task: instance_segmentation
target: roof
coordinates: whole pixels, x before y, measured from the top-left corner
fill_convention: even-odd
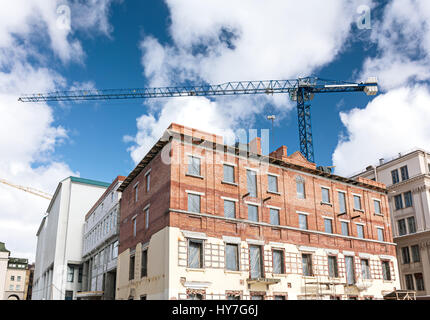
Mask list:
[[[114,181],[110,184],[108,188],[97,201],[88,212],[85,217],[85,220],[89,219],[88,218],[91,214],[100,204],[103,200],[113,189],[118,182],[122,182],[127,178],[123,176],[117,176]]]
[[[0,252],[9,252],[10,254],[10,251],[6,249],[5,244],[6,243],[0,242]]]
[[[203,137],[198,139],[194,136],[195,129],[185,128],[194,131],[192,131],[193,137],[185,133],[176,131],[176,128],[180,127],[184,128],[175,124],[171,124],[160,139],[145,156],[131,173],[127,177],[118,189],[121,193],[129,185],[163,148],[175,136],[181,139],[181,141],[191,141],[207,148],[215,150],[222,150],[227,153],[238,155],[242,154],[247,156],[248,158],[260,161],[266,161],[271,164],[277,165],[286,168],[292,169],[338,181],[348,184],[385,193],[387,192],[385,185],[363,178],[357,179],[357,180],[336,175],[319,170],[311,166],[306,166],[302,164],[291,162],[287,162],[280,159],[265,156],[242,150],[236,147],[218,143],[218,138],[214,141],[207,140]],[[295,156],[296,158],[298,156],[296,151]]]
[[[71,176],[70,178],[72,182],[82,183],[85,184],[97,186],[106,187],[106,188],[110,186],[110,183],[103,182],[89,179],[87,179],[76,177]]]

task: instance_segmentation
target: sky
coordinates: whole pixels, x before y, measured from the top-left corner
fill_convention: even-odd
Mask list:
[[[22,93],[40,93],[60,90],[153,87],[249,80],[290,79],[307,76],[358,82],[373,76],[379,79],[380,93],[373,98],[360,93],[317,94],[312,102],[312,122],[316,165],[335,166],[335,174],[349,176],[378,161],[418,147],[430,150],[430,2],[411,0],[374,1],[370,0],[295,1],[283,0],[258,1],[194,0],[15,0],[2,3],[0,13],[0,178],[53,194],[60,180],[72,175],[111,183],[117,175],[127,175],[172,122],[227,136],[240,129],[272,129],[266,115],[277,115],[270,151],[286,144],[289,155],[299,149],[296,107],[286,95],[208,98],[202,97],[69,103],[21,103],[16,100]],[[0,239],[15,256],[34,260],[37,241],[36,232],[49,203],[44,199],[0,184]]]

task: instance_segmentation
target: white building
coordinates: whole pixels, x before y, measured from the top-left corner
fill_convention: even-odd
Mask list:
[[[8,263],[10,253],[11,252],[6,249],[4,242],[0,242],[0,300],[2,300],[3,299],[6,286],[6,279],[7,275]]]
[[[46,214],[43,218],[37,234],[38,239],[37,247],[32,300],[69,300],[76,298],[76,292],[81,290],[82,276],[82,238],[85,215],[105,191],[110,184],[97,181],[73,177],[69,177],[60,182],[50,203]]]
[[[366,167],[366,171],[356,175],[386,184],[389,191],[388,195],[392,221],[394,241],[397,245],[397,252],[402,289],[413,290],[417,292],[417,298],[430,298],[430,153],[419,149],[403,155],[399,154],[396,158],[388,160],[380,159],[379,165]]]
[[[92,299],[115,300],[116,275],[118,250],[119,218],[119,201],[122,194],[116,191],[126,177],[118,176],[90,210],[85,217],[83,240],[83,277],[82,292],[77,293],[77,299]]]

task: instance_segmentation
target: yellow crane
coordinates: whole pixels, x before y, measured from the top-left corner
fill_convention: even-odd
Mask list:
[[[32,194],[46,199],[51,201],[52,197],[53,196],[45,192],[29,187],[27,187],[15,184],[0,178],[0,183],[2,183],[4,184],[12,187]]]

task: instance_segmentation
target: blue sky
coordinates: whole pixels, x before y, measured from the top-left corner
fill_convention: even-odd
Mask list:
[[[70,141],[56,148],[54,156],[70,164],[71,168],[79,172],[81,176],[110,182],[117,174],[127,175],[135,164],[127,151],[127,145],[123,140],[124,135],[133,135],[137,134],[136,120],[141,114],[147,112],[143,101],[137,100],[108,102],[103,101],[69,105],[64,109],[53,103],[56,124],[64,126],[69,132]],[[143,2],[139,1],[128,1],[121,4],[113,4],[111,12],[110,21],[113,28],[110,38],[93,38],[83,37],[82,43],[87,55],[84,65],[72,64],[62,68],[62,74],[71,82],[75,81],[84,83],[91,80],[97,88],[128,88],[149,86],[150,84],[144,76],[141,61],[142,53],[138,45],[142,38],[149,35],[156,37],[162,43],[168,44],[172,42],[167,29],[169,25],[169,11],[165,3],[158,1]],[[358,93],[318,95],[313,102],[312,119],[314,138],[315,159],[319,165],[332,165],[332,154],[338,142],[338,137],[343,128],[338,112],[348,110],[352,107],[364,108],[371,99],[363,94]],[[321,67],[312,74],[323,78],[341,80],[354,80],[354,73],[360,69],[367,54],[374,50],[365,43],[370,34],[370,30],[360,30],[355,27],[352,32],[366,41],[351,39],[344,51],[333,61],[326,66]],[[275,123],[275,141],[271,146],[271,150],[283,144],[287,145],[290,153],[299,150],[298,139],[297,116],[294,109],[284,118]],[[265,115],[276,113],[270,104],[265,106],[266,111],[258,117],[251,128],[262,129],[271,128],[271,124],[265,119]],[[225,78],[225,81],[238,80]],[[286,42],[289,39],[279,39]]]
[[[172,121],[227,136],[239,129],[268,129],[272,126],[265,116],[276,114],[275,141],[271,143],[271,150],[286,144],[289,155],[299,149],[296,109],[286,95],[268,97],[230,97],[214,100],[198,97],[151,100],[104,101],[62,104],[54,103],[20,103],[16,100],[21,93],[34,93],[92,87],[99,89],[178,85],[186,83],[219,83],[242,80],[290,79],[312,75],[327,79],[364,81],[372,75],[378,78],[381,92],[374,98],[361,93],[319,94],[312,102],[312,121],[316,165],[334,165],[336,174],[348,176],[379,160],[418,147],[430,150],[430,88],[430,2],[409,0],[374,1],[370,0],[294,1],[281,0],[234,2],[227,0],[150,0],[146,1],[130,0],[16,0],[2,4],[0,15],[0,178],[22,185],[53,193],[59,181],[71,175],[110,182],[118,175],[127,175]],[[48,203],[44,200],[0,184],[0,238],[15,255],[33,259],[36,245],[35,234]],[[357,21],[363,5],[370,10],[371,29],[357,29]]]

